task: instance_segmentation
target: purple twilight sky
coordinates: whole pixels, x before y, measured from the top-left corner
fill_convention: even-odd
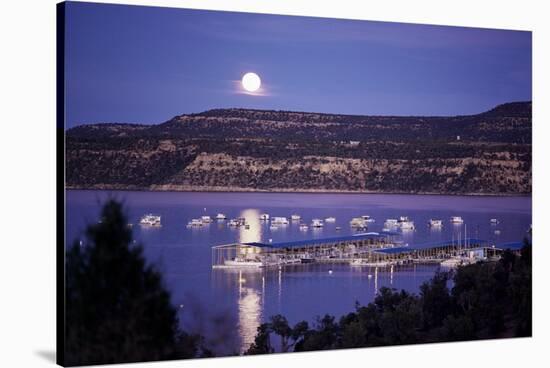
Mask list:
[[[68,128],[85,123],[110,122],[161,123],[178,114],[199,112],[213,108],[232,107],[375,115],[455,115],[479,113],[501,103],[531,99],[532,45],[530,32],[298,17],[70,2],[66,6],[66,124]],[[243,94],[239,81],[243,74],[252,71],[262,78],[262,93],[257,95]]]

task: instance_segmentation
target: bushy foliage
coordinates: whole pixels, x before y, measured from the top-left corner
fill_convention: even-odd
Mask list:
[[[194,357],[199,353],[201,338],[181,331],[178,327],[177,313],[171,302],[169,292],[165,289],[160,273],[144,259],[141,246],[134,243],[120,204],[110,199],[103,207],[100,222],[87,228],[87,241],[81,244],[76,242],[68,249],[66,257],[66,298],[65,365],[78,365],[120,363]]]
[[[274,316],[270,322],[260,326],[255,342],[249,349],[248,354],[270,353],[276,351],[269,343],[271,334],[280,336],[283,353],[293,346],[295,351],[318,350],[435,342],[509,337],[530,336],[532,323],[531,254],[531,245],[526,242],[519,257],[507,250],[499,261],[474,264],[460,267],[453,273],[436,273],[432,279],[421,286],[419,295],[382,287],[374,301],[365,306],[357,305],[355,311],[341,317],[339,321],[329,314],[319,319],[310,329],[306,322],[300,322],[291,328],[283,316]]]

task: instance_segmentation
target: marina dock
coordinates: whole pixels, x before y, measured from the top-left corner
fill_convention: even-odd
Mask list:
[[[492,259],[499,256],[504,250],[482,239],[466,238],[460,242],[452,241],[434,244],[410,246],[399,240],[399,233],[387,231],[385,232],[372,232],[346,236],[274,243],[270,242],[231,243],[212,247],[212,266],[216,268],[239,267],[259,267],[282,266],[291,264],[316,262],[325,263],[348,263],[359,266],[363,265],[367,266],[403,264],[412,263],[441,263],[453,258],[461,263]]]

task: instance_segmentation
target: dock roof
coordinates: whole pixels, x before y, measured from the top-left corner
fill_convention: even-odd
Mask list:
[[[268,243],[258,242],[254,242],[244,243],[244,245],[266,248],[299,248],[323,244],[345,242],[357,240],[378,239],[399,235],[397,232],[385,231],[381,232],[375,232],[363,233],[351,235],[335,237],[326,238],[308,239],[295,241],[279,242]]]

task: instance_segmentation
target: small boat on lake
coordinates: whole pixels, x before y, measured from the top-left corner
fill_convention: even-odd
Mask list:
[[[301,220],[301,216],[297,214],[292,214],[291,216],[291,220],[293,221],[297,221]]]
[[[325,222],[330,223],[334,223],[336,222],[336,218],[334,217],[327,217],[325,220]]]
[[[370,261],[367,259],[362,258],[353,259],[350,263],[351,266],[358,266],[379,267],[385,267],[390,265],[393,263],[386,261],[380,261],[376,262]]]
[[[302,223],[301,225],[300,223],[299,229],[302,231],[307,231],[309,227],[308,226],[307,224]]]
[[[365,220],[361,217],[355,217],[357,218],[352,218],[351,222],[350,220],[350,225],[352,228],[356,228],[363,229],[367,228],[367,224]]]
[[[410,220],[409,219],[407,216],[401,216],[397,222],[397,226],[402,230],[413,230],[415,229],[414,222]]]
[[[324,223],[322,219],[313,219],[311,225],[312,227],[317,228],[322,228],[324,225]]]
[[[227,218],[227,216],[226,215],[222,213],[218,213],[216,216],[216,220],[226,220]]]
[[[194,227],[203,226],[203,223],[201,219],[192,219],[187,225],[190,227]]]
[[[224,261],[224,266],[231,267],[235,267],[256,268],[265,267],[265,263],[257,259],[256,259],[234,258],[233,259],[227,260]]]
[[[202,216],[201,217],[202,224],[203,223],[205,224],[213,222],[212,218],[210,216],[206,215]]]
[[[270,215],[266,213],[264,213],[260,215],[260,220],[264,221],[268,221],[270,219]]]
[[[273,217],[271,221],[271,224],[280,225],[287,225],[289,222],[287,218],[285,217]]]
[[[453,216],[450,218],[450,222],[454,224],[463,224],[464,222],[465,221],[461,218],[463,217],[457,216]]]
[[[141,225],[154,226],[161,226],[161,216],[150,214],[146,214],[140,219],[140,223]]]
[[[429,222],[429,226],[433,228],[441,228],[442,226],[442,220],[440,219],[430,219]]]
[[[495,225],[499,224],[499,220],[495,218],[494,218],[490,219],[490,221],[491,225]]]
[[[386,219],[384,223],[384,228],[387,229],[394,229],[398,227],[398,220],[396,219]]]

